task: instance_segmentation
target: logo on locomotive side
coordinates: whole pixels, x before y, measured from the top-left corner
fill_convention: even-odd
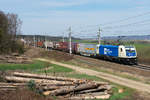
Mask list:
[[[94,50],[94,48],[85,48],[85,50]]]
[[[110,49],[104,48],[104,54],[111,54],[112,52]]]

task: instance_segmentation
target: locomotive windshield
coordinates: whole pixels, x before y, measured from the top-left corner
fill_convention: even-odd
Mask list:
[[[134,47],[126,47],[126,56],[136,56],[136,52]]]
[[[135,53],[135,50],[126,50],[126,52],[131,53]]]

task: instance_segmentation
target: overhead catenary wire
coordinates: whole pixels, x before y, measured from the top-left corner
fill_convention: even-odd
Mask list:
[[[125,22],[129,20],[138,18],[142,16],[149,15],[150,15],[150,12],[147,12],[139,14],[133,16],[129,16],[129,17],[114,21],[111,21],[106,23],[94,25],[75,26],[76,27],[78,27],[76,30],[73,25],[72,30],[72,36],[85,37],[96,37],[97,35],[97,31],[100,26],[102,30],[103,28],[103,33],[101,36],[105,36],[103,34],[108,35],[112,35],[115,34],[119,36],[119,35],[123,35],[128,33],[130,36],[130,34],[132,35],[136,34],[140,34],[142,35],[143,33],[148,35],[149,34],[149,30],[144,28],[144,29],[139,31],[137,30],[133,30],[133,31],[130,29],[128,28],[132,27],[137,27],[137,25],[139,30],[139,28],[142,29],[143,27],[144,26],[149,25],[150,19],[138,21],[130,23],[118,25],[113,25],[116,24],[120,24],[121,22]],[[49,32],[49,36],[50,35],[58,37],[61,36],[62,32]],[[65,29],[64,33],[68,33],[68,29],[67,32]],[[129,29],[121,29],[119,28],[127,28]],[[65,35],[64,37],[66,37]]]
[[[108,22],[99,24],[98,24],[93,25],[95,24],[91,25],[78,26],[78,28],[81,27],[79,28],[87,27],[85,28],[93,27],[106,26],[106,25],[117,24],[121,22],[127,21],[133,19],[143,16],[148,15],[150,15],[150,11],[148,12],[146,12],[132,16],[126,17],[127,18],[122,18],[122,19]]]

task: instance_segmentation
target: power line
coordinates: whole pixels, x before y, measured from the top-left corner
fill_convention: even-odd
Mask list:
[[[112,26],[103,27],[103,29],[107,30],[105,29],[111,29],[124,27],[128,27],[131,26],[129,27],[133,26],[131,27],[136,26],[138,25],[139,27],[139,24],[143,26],[146,25],[150,25],[149,23],[146,23],[150,21],[150,19],[145,20],[132,23],[120,25]],[[75,33],[80,33],[93,31],[96,29],[89,29],[91,30],[87,29],[89,30],[82,30]]]
[[[117,21],[113,21],[108,23],[102,24],[104,25],[117,23],[116,22],[128,21],[126,20],[134,19],[138,17],[139,17],[150,14],[150,12],[146,12],[146,13],[139,14],[134,16],[128,17]]]
[[[141,24],[146,22],[150,21],[150,19],[142,21],[132,23],[121,25],[119,25],[111,27],[112,26],[105,27],[102,29],[109,29],[114,28],[127,27],[129,26]]]
[[[105,23],[101,24],[91,25],[82,26],[82,27],[80,25],[80,28],[86,27],[86,28],[89,27],[102,26],[113,24],[119,23],[124,21],[128,21],[128,20],[137,18],[142,16],[149,15],[150,13],[150,12],[146,12],[144,13],[132,16],[130,16],[126,18],[120,19],[121,20],[112,21]]]

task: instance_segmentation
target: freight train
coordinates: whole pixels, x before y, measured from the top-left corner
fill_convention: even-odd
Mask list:
[[[71,45],[71,47],[72,53],[77,54],[79,54],[85,56],[95,57],[107,60],[114,61],[125,64],[129,64],[136,65],[137,63],[137,55],[136,48],[134,46],[130,46],[118,45],[117,46],[113,45],[102,45],[94,44],[80,43],[76,43],[72,42]],[[44,44],[46,48],[49,48],[62,51],[67,52],[69,52],[70,48],[69,46],[70,46],[69,42],[47,42],[47,43],[45,42]]]

